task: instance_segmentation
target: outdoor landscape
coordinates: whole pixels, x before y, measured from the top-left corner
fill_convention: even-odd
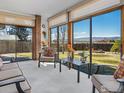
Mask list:
[[[106,65],[117,66],[119,64],[120,60],[121,43],[120,37],[93,37],[92,40],[93,44],[92,45],[93,49],[92,47],[92,63],[94,63]],[[87,56],[86,61],[90,62],[89,61],[89,56],[90,58],[89,49],[90,45],[89,44],[89,38],[76,38],[74,41],[74,43],[73,48],[75,49],[74,56],[75,59],[80,60],[81,56],[80,53],[84,53],[84,56]],[[60,49],[59,55],[60,53],[60,58],[62,59],[67,58],[68,53],[67,50],[63,53],[62,52],[61,48],[62,42],[59,49]],[[65,49],[67,46],[67,44],[65,43],[66,47],[65,45]],[[66,43],[67,41],[65,40]]]

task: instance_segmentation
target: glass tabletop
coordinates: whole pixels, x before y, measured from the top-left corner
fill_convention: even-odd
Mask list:
[[[79,60],[74,59],[70,59],[66,58],[67,59],[62,59],[62,62],[65,63],[71,63],[75,65],[79,65],[78,66],[88,63],[87,62],[83,63]]]

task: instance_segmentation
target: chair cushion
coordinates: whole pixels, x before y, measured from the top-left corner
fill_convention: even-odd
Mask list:
[[[16,85],[14,84],[10,84],[12,85],[8,85],[6,86],[0,87],[0,93],[18,93],[17,88],[16,90]],[[22,90],[26,93],[31,93],[31,89],[28,83],[26,82],[28,81],[25,81],[20,83]]]
[[[101,93],[117,93],[117,91],[119,87],[120,84],[118,84],[120,83],[115,80],[117,79],[114,79],[113,75],[93,75],[91,80],[96,89]]]
[[[40,59],[40,61],[48,62],[52,61],[50,62],[54,61],[54,57],[50,57],[42,56]]]
[[[3,65],[3,61],[0,57],[0,71],[2,69]]]
[[[44,49],[44,53],[43,56],[52,57],[54,57],[54,50],[52,48],[48,47]]]
[[[3,80],[14,77],[22,75],[22,73],[20,69],[18,68],[9,70],[0,71],[0,81]]]
[[[118,66],[114,74],[114,77],[115,79],[120,78],[124,78],[124,62],[122,61]]]

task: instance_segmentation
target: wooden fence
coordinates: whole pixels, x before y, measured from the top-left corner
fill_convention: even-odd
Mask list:
[[[32,42],[30,41],[22,41],[8,40],[0,40],[0,54],[8,53],[12,53],[19,52],[19,53],[24,52],[31,52],[32,50]]]

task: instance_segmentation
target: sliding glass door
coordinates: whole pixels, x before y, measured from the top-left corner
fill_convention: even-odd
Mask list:
[[[2,25],[1,23],[0,28],[0,57],[4,58],[3,59],[3,60],[8,61],[12,60],[10,59],[15,59],[15,61],[20,61],[32,59],[32,28],[23,27],[19,27],[11,25]]]

